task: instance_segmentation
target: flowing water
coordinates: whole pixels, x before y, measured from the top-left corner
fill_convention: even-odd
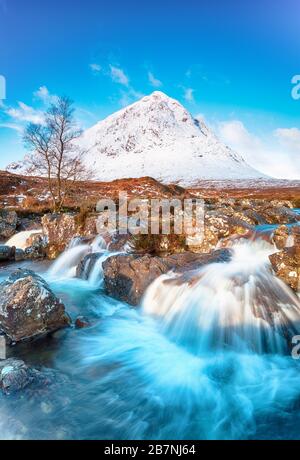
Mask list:
[[[14,246],[19,249],[25,249],[29,246],[28,245],[27,241],[30,236],[36,234],[40,234],[42,233],[42,229],[38,230],[23,231],[18,233],[9,239],[5,244],[8,246],[12,247]]]
[[[287,337],[297,332],[300,313],[299,299],[273,275],[267,257],[275,249],[264,241],[238,241],[233,243],[231,262],[206,266],[180,276],[171,273],[160,278],[149,288],[140,309],[134,309],[105,295],[102,285],[102,262],[109,254],[103,242],[82,246],[78,240],[49,269],[41,263],[39,270],[64,302],[71,316],[84,315],[90,319],[91,327],[80,330],[71,329],[59,332],[42,341],[19,345],[12,349],[12,354],[35,366],[41,365],[56,369],[68,379],[46,394],[35,395],[0,397],[0,438],[43,439],[231,439],[300,438],[300,362],[291,358]],[[81,258],[91,252],[101,252],[100,257],[86,280],[74,279],[74,268]]]

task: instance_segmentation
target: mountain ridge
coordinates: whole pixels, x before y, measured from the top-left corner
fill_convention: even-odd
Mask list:
[[[120,110],[109,116],[84,132],[81,144],[87,151],[85,158],[85,164],[95,172],[95,179],[107,181],[127,177],[135,177],[150,176],[164,183],[177,183],[183,186],[192,186],[202,179],[219,180],[250,179],[267,178],[264,174],[257,171],[246,163],[242,156],[220,142],[216,136],[206,125],[203,120],[194,117],[176,100],[159,91],[155,91],[150,95],[145,97],[131,105]]]

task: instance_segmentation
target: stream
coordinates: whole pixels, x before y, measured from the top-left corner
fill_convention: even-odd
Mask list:
[[[297,316],[300,310],[299,299],[271,272],[268,256],[275,248],[260,239],[253,241],[239,241],[234,243],[232,261],[220,264],[212,264],[193,272],[192,276],[183,279],[171,273],[155,281],[146,294],[141,308],[135,309],[104,294],[101,263],[109,254],[97,241],[98,250],[103,251],[103,258],[87,281],[74,278],[74,267],[88,248],[75,244],[56,262],[26,262],[0,267],[0,282],[17,267],[26,266],[41,274],[64,303],[73,320],[79,315],[87,317],[92,325],[85,329],[69,328],[37,341],[21,344],[10,349],[10,355],[24,359],[27,364],[55,369],[66,378],[56,386],[40,395],[27,393],[0,397],[0,439],[132,439],[300,439],[300,362],[292,358],[282,335],[282,319],[279,312],[275,327],[269,325],[268,316],[270,308],[284,312],[285,318],[297,329]],[[260,310],[259,318],[253,314],[253,309]]]

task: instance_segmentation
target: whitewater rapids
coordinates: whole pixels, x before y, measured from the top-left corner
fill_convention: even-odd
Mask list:
[[[273,274],[268,256],[274,252],[274,247],[265,241],[259,240],[251,242],[239,239],[233,246],[231,260],[227,263],[214,263],[184,276],[174,274],[164,275],[156,280],[148,290],[143,302],[144,313],[158,317],[163,332],[178,344],[185,344],[198,354],[217,348],[229,347],[233,350],[251,350],[260,353],[270,352],[275,353],[283,353],[289,350],[287,339],[291,339],[300,329],[300,302],[297,296],[279,279]]]
[[[28,246],[27,240],[28,240],[30,236],[32,236],[36,234],[42,234],[42,229],[38,230],[23,231],[18,233],[11,237],[5,244],[7,246],[12,247],[16,247],[17,249],[21,249],[25,250]]]
[[[146,294],[141,309],[133,309],[106,296],[100,283],[97,291],[88,281],[65,277],[74,262],[67,255],[64,276],[48,277],[53,290],[63,298],[68,310],[73,316],[83,314],[92,319],[91,328],[80,330],[72,329],[65,334],[62,344],[55,338],[39,349],[38,362],[46,362],[50,359],[51,366],[67,375],[71,380],[46,396],[46,400],[21,398],[1,399],[2,409],[10,421],[9,425],[0,422],[1,437],[29,439],[119,439],[123,440],[148,439],[300,439],[300,433],[300,362],[291,357],[281,326],[291,334],[298,331],[299,300],[286,286],[274,277],[267,257],[274,248],[262,241],[234,242],[232,249],[232,258],[229,262],[209,265],[190,273],[179,276],[171,273],[155,281]],[[33,363],[36,345],[27,353]],[[11,422],[17,412],[18,423]]]

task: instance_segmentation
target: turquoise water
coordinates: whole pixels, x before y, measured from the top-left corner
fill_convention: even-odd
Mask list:
[[[259,232],[273,232],[278,226],[278,224],[261,224],[263,225],[258,225],[256,226],[256,230]],[[288,227],[291,227],[296,225],[300,225],[300,221],[289,224],[284,224]],[[300,215],[300,208],[293,208],[293,212]]]
[[[88,282],[76,279],[54,279],[49,276],[47,264],[40,263],[30,264],[32,268],[43,274],[57,295],[61,296],[73,320],[79,314],[90,318],[91,327],[80,330],[70,329],[61,331],[46,339],[14,347],[10,354],[23,358],[29,364],[54,368],[67,378],[60,385],[39,394],[29,393],[0,398],[0,438],[6,439],[220,439],[300,439],[300,364],[287,353],[281,353],[272,346],[255,353],[251,347],[248,328],[239,329],[239,341],[224,341],[216,347],[197,347],[199,336],[210,333],[204,326],[202,316],[195,316],[195,311],[203,312],[209,307],[203,299],[203,286],[216,285],[216,296],[239,278],[238,286],[230,291],[233,300],[241,297],[239,286],[242,279],[251,302],[257,299],[247,286],[255,286],[255,292],[261,293],[262,286],[256,284],[256,278],[263,274],[265,283],[273,283],[274,279],[266,272],[265,257],[266,248],[258,249],[253,246],[240,250],[234,264],[210,268],[214,282],[198,286],[188,304],[181,292],[184,311],[180,320],[157,316],[153,307],[134,309],[123,303],[107,297],[101,288],[92,287]],[[165,304],[157,291],[155,297],[162,308]],[[0,272],[2,278],[8,275],[7,267]],[[165,318],[170,322],[173,327],[165,327]],[[227,298],[224,308],[232,304]],[[218,317],[209,321],[218,321]]]

